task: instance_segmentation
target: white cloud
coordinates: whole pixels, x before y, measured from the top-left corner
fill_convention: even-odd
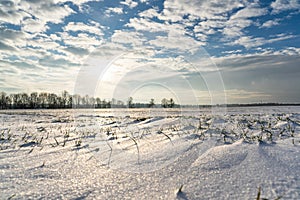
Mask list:
[[[142,31],[157,32],[164,32],[168,31],[169,26],[168,24],[164,24],[152,21],[150,19],[142,18],[131,18],[128,24],[126,24],[127,27],[131,27],[138,31]]]
[[[247,19],[243,19],[239,18],[240,19],[231,19],[226,22],[225,23],[225,28],[223,30],[223,34],[229,38],[236,37],[244,35],[243,29],[249,26],[253,23],[251,20]]]
[[[155,39],[150,40],[147,44],[165,49],[176,49],[181,52],[186,51],[192,52],[204,45],[205,45],[204,40],[205,42],[205,36],[198,34],[197,36],[202,42],[194,40],[194,38],[187,36],[184,24],[178,24],[162,23],[154,22],[147,18],[132,18],[127,25],[129,27],[133,27],[137,31],[146,32],[150,32],[156,34]]]
[[[144,11],[139,13],[139,16],[142,17],[148,18],[157,17],[159,16],[158,11],[158,10],[154,8],[149,8],[151,9],[148,9]]]
[[[29,18],[22,21],[22,30],[30,33],[35,33],[44,32],[49,28],[45,23],[38,19],[35,19]]]
[[[239,45],[244,46],[244,47],[249,49],[250,48],[260,46],[268,42],[265,39],[260,37],[254,38],[250,36],[243,36],[239,38],[230,44],[237,45]]]
[[[164,8],[160,13],[156,8],[151,8],[138,14],[143,18],[136,18],[130,19],[130,23],[126,26],[135,28],[137,31],[162,32],[169,33],[169,30],[175,30],[170,24],[179,24],[182,26],[177,30],[181,30],[181,34],[183,35],[187,34],[195,37],[199,40],[203,42],[207,41],[209,36],[221,32],[226,38],[220,38],[220,41],[227,41],[233,38],[245,36],[246,37],[245,28],[246,28],[256,23],[250,18],[266,15],[268,12],[267,8],[260,8],[257,1],[251,2],[244,0],[239,1],[233,0],[229,0],[221,1],[217,0],[207,1],[195,0],[197,1],[166,0],[164,3]],[[151,41],[153,45],[162,42],[168,42],[166,36],[159,35],[157,43]],[[156,17],[166,22],[163,23],[159,23],[150,19]],[[193,27],[193,31],[189,32],[184,29],[188,26]],[[240,9],[235,13],[234,13],[236,9]],[[246,38],[242,38],[243,41]],[[173,39],[169,39],[170,42]],[[252,46],[257,46],[257,44]]]
[[[67,33],[64,34],[65,37],[55,34],[48,35],[39,33],[40,34],[30,34],[25,32],[7,29],[3,28],[4,29],[0,29],[0,34],[6,46],[8,46],[14,49],[14,51],[9,51],[1,52],[2,56],[6,54],[6,58],[15,57],[20,60],[28,61],[37,60],[45,60],[45,57],[51,58],[52,57],[58,60],[65,60],[65,64],[75,62],[79,63],[82,58],[82,54],[88,54],[92,49],[91,47],[96,48],[92,45],[99,45],[99,39],[95,40],[95,38],[83,35],[78,35],[79,39],[72,37],[67,37]],[[59,43],[62,39],[66,39],[66,43],[69,44],[67,48],[63,46]],[[83,42],[86,46],[87,50],[81,48]],[[35,67],[37,67],[41,64],[36,63]],[[4,49],[5,46],[2,45]],[[71,46],[73,45],[76,46],[76,47]]]
[[[194,38],[187,36],[184,24],[166,23],[159,23],[146,18],[132,18],[127,25],[129,27],[133,27],[137,31],[154,33],[152,34],[156,35],[155,39],[149,40],[148,44],[165,49],[176,49],[179,51],[188,51],[192,52],[204,45],[205,45],[204,40],[205,42],[205,36],[198,34],[197,36],[202,42],[194,40]]]
[[[99,23],[95,22],[94,22],[91,24],[86,24],[82,22],[70,22],[63,28],[65,32],[66,31],[72,31],[77,32],[77,31],[90,33],[100,36],[104,35],[103,34],[102,30],[103,28]]]
[[[3,41],[7,41],[12,43],[16,43],[21,41],[25,39],[28,35],[28,34],[21,31],[10,29],[3,26],[0,26],[0,32],[1,40]]]
[[[70,2],[70,1],[74,4],[79,6],[88,2],[92,2],[91,1],[95,2],[104,1],[102,0],[53,0],[53,1],[55,4],[60,3]]]
[[[0,13],[0,22],[6,22],[11,23],[17,25],[21,25],[23,30],[31,33],[35,33],[42,32],[46,31],[48,22],[57,23],[61,23],[66,16],[68,16],[74,12],[69,6],[65,5],[58,5],[51,1],[25,1],[17,0],[13,2],[9,1],[1,2]]]
[[[18,2],[8,1],[1,1],[0,4],[0,22],[5,22],[17,25],[19,25],[22,20],[26,17],[30,17],[30,14],[29,14],[23,10],[18,10]]]
[[[283,40],[289,39],[295,37],[292,35],[279,34],[272,38],[268,39],[263,38],[261,37],[243,36],[234,41],[229,43],[231,45],[239,45],[243,46],[248,49],[253,48],[251,47],[256,47],[261,46],[265,44],[272,43]]]
[[[274,52],[275,55],[285,55],[294,56],[298,56],[296,55],[300,56],[300,48],[292,47],[287,47],[287,48],[280,50]]]
[[[132,0],[124,0],[126,1],[122,1],[119,3],[126,5],[132,9],[133,8],[137,6],[138,4],[138,3]]]
[[[241,10],[240,10],[231,17],[231,19],[243,18],[247,18],[258,17],[264,15],[265,15],[269,12],[267,12],[267,8],[261,8],[249,6],[249,7],[244,8]]]
[[[61,37],[60,37],[56,34],[50,34],[49,37],[51,40],[56,41],[61,41]]]
[[[245,28],[250,26],[250,25],[254,24],[252,20],[250,20],[250,18],[257,17],[264,15],[266,15],[268,12],[266,8],[260,8],[257,3],[251,3],[231,16],[228,21],[225,22],[225,28],[223,29],[223,33],[226,37],[230,38],[239,37],[244,35],[244,30]],[[246,37],[241,39],[243,40],[247,39]]]
[[[224,54],[235,54],[240,53],[243,51],[239,49],[235,50],[233,50],[221,52]]]
[[[1,2],[0,13],[4,11],[5,15],[0,15],[0,23],[3,21],[20,26],[21,30],[15,30],[7,28],[3,25],[0,25],[0,33],[2,41],[3,41],[2,48],[6,48],[9,47],[18,53],[6,52],[7,56],[5,57],[18,57],[18,59],[26,59],[30,60],[35,59],[42,60],[46,57],[52,57],[60,61],[64,60],[71,63],[73,61],[80,62],[84,56],[102,44],[103,28],[100,24],[94,21],[88,21],[88,23],[75,22],[71,22],[64,27],[62,27],[65,33],[56,32],[49,35],[45,34],[45,32],[49,27],[49,23],[62,23],[65,17],[75,13],[73,9],[64,3],[69,2],[69,0],[56,0],[42,1],[16,0],[13,2]],[[88,0],[73,1],[73,3],[79,6],[90,1]],[[72,36],[68,34],[68,31],[80,32]],[[56,57],[60,55],[60,59]],[[35,66],[39,66],[38,62]]]
[[[271,3],[272,13],[275,14],[279,13],[283,11],[290,10],[298,10],[300,9],[300,5],[299,0],[277,0]]]
[[[163,49],[172,49],[178,51],[178,53],[186,52],[190,52],[192,53],[198,49],[206,43],[196,41],[193,39],[189,37],[185,36],[157,36],[155,40],[150,40],[149,43],[150,44]]]
[[[0,41],[0,50],[2,54],[2,52],[5,53],[7,51],[16,51],[16,48],[7,44],[4,42]]]
[[[86,3],[91,2],[100,2],[105,0],[52,0],[55,5],[56,4],[63,4],[68,2],[72,2],[73,4],[78,6],[79,7],[79,11],[85,13],[83,12],[87,12],[90,8],[90,6]],[[47,0],[50,1],[51,1],[51,0]]]
[[[33,40],[34,39],[31,39],[27,41],[26,40],[26,45],[27,45],[31,46],[35,48],[39,48],[43,50],[53,50],[58,48],[59,46],[60,48],[60,44],[52,40],[48,37],[44,35],[41,35],[41,36]]]
[[[24,1],[20,1],[20,3],[19,3],[16,11],[20,10],[18,9],[25,10],[33,16],[37,18],[45,24],[48,22],[57,23],[61,23],[66,16],[68,16],[75,12],[70,7],[66,5],[60,5],[51,3],[53,2],[43,1],[38,2]]]
[[[115,8],[109,8],[104,12],[108,15],[112,13],[121,14],[123,14],[123,8],[117,7],[113,7]]]
[[[263,23],[261,27],[264,28],[270,28],[274,26],[279,25],[279,21],[281,21],[279,19],[275,19],[273,20],[269,20]]]
[[[296,37],[293,35],[289,35],[282,33],[283,34],[278,34],[270,37],[272,38],[268,40],[268,43],[271,43],[283,40],[290,39]]]
[[[66,33],[61,33],[60,35],[67,46],[70,46],[82,48],[91,51],[95,49],[95,48],[103,43],[103,41],[101,38],[97,38],[88,34],[84,33],[80,33],[76,36],[72,36]]]
[[[225,0],[221,1],[217,0],[206,1],[198,0],[193,1],[185,0],[184,1],[180,0],[166,0],[164,3],[164,8],[163,13],[166,18],[170,17],[170,19],[177,19],[177,17],[173,17],[176,15],[180,17],[182,17],[186,14],[190,14],[191,15],[196,16],[201,19],[215,19],[216,16],[221,16],[226,15],[226,13],[233,10],[234,9],[244,7],[247,2],[247,1],[243,0],[239,1],[233,0]]]
[[[218,66],[221,71],[239,71],[244,70],[259,69],[261,70],[266,69],[270,72],[275,69],[284,69],[289,66],[297,67],[300,59],[300,48],[293,47],[283,48],[285,49],[276,50],[268,48],[265,49],[261,48],[255,53],[251,53],[247,54],[239,52],[227,54],[226,56],[214,57],[211,58],[214,63]]]
[[[245,0],[238,1],[234,0],[229,0],[221,1],[217,0],[207,1],[195,0],[197,1],[166,0],[164,3],[164,9],[160,13],[152,8],[141,13],[139,15],[147,19],[133,19],[130,24],[139,29],[149,29],[148,26],[151,22],[147,18],[157,17],[161,20],[172,22],[181,23],[185,26],[194,26],[193,30],[196,37],[202,41],[206,41],[208,36],[216,33],[217,32],[222,32],[226,37],[231,38],[245,35],[244,29],[255,23],[249,18],[258,17],[267,14],[268,10],[265,8],[260,8],[257,2],[251,3]],[[241,9],[235,13],[230,18],[230,14],[237,9]],[[153,29],[161,30],[159,26],[157,26]],[[194,23],[200,20],[198,24],[194,25]],[[189,16],[185,20],[184,17]]]
[[[212,34],[216,33],[215,32],[213,29],[211,29],[207,31],[206,34],[200,33],[201,32],[197,33],[194,34],[197,39],[198,40],[202,42],[206,42],[208,37],[207,35]]]
[[[114,42],[124,44],[132,44],[135,48],[135,46],[139,46],[143,45],[143,44],[146,40],[141,33],[135,32],[131,32],[119,30],[116,30],[112,36],[111,37],[111,41]]]
[[[45,68],[41,68],[34,65],[36,63],[27,63],[34,66],[33,68],[28,68],[24,67],[20,61],[17,67],[13,67],[11,63],[1,64],[0,65],[4,67],[13,71],[12,73],[5,72],[5,89],[13,89],[18,92],[22,92],[27,91],[29,92],[44,91],[57,93],[63,90],[73,91],[74,83],[76,77],[77,70],[74,68],[65,69],[61,68],[50,68],[52,69]]]
[[[198,23],[198,25],[194,26],[194,28],[193,30],[197,37],[201,39],[199,40],[206,41],[207,35],[215,34],[217,31],[222,29],[223,27],[224,29],[225,23],[227,21],[223,20],[206,20],[208,21],[203,21]]]

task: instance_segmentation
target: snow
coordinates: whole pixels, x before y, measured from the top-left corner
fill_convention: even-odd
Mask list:
[[[38,198],[61,199],[256,199],[260,186],[261,190],[261,198],[276,199],[300,199],[300,107],[240,107],[236,108],[228,108],[226,113],[219,113],[206,108],[194,109],[122,109],[88,110],[0,110],[0,199],[34,199]]]

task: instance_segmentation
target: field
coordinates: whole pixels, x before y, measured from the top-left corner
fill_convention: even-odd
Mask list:
[[[0,110],[0,199],[37,199],[41,198],[58,199],[264,199],[300,199],[300,107],[282,107],[244,107],[228,108],[220,111],[207,108],[190,109],[110,109],[86,110],[82,109],[58,110]]]

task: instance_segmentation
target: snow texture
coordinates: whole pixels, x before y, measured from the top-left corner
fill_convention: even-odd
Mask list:
[[[0,112],[0,199],[37,199],[41,198],[56,199],[256,199],[261,187],[260,198],[275,199],[300,199],[300,107],[241,107],[228,109],[226,113],[214,113],[209,108],[197,109],[122,109],[88,110],[9,110]]]

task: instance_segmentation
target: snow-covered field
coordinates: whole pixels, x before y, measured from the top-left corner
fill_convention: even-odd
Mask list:
[[[0,199],[37,199],[41,198],[56,199],[255,199],[259,198],[276,199],[300,199],[300,107],[240,107],[238,108],[228,108],[226,112],[212,112],[209,108],[197,109],[149,109],[65,110],[0,110]]]

